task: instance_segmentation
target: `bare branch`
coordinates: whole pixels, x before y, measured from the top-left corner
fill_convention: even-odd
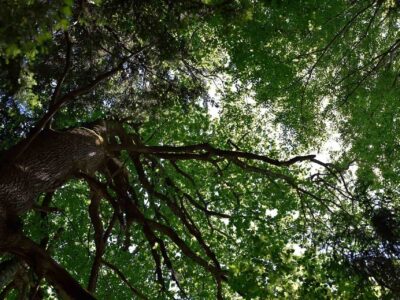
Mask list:
[[[227,150],[224,150],[216,148],[207,143],[199,144],[184,146],[155,146],[133,145],[111,145],[107,147],[111,151],[116,151],[127,150],[138,153],[152,154],[159,157],[173,160],[188,159],[208,160],[213,155],[225,158],[241,158],[262,161],[277,166],[289,166],[302,161],[309,161],[315,157],[315,155],[297,156],[285,161],[274,159],[264,155],[260,155],[247,152]]]
[[[72,45],[67,31],[65,31],[64,34],[66,44],[65,65],[63,71],[57,80],[57,84],[52,95],[51,100],[49,107],[51,110],[51,108],[57,101],[60,95],[62,85],[70,69],[71,65],[71,55]]]
[[[96,291],[97,282],[101,265],[101,259],[105,249],[105,241],[103,237],[104,230],[100,216],[100,202],[101,198],[99,194],[93,189],[91,189],[91,193],[90,198],[91,198],[91,202],[89,206],[89,213],[90,217],[94,230],[94,236],[96,248],[95,255],[92,265],[88,285],[88,290],[92,292]]]
[[[140,292],[137,288],[133,287],[123,273],[113,264],[103,259],[102,259],[101,263],[105,265],[108,267],[118,275],[121,279],[129,288],[132,292],[132,293],[141,299],[147,300],[148,298]]]

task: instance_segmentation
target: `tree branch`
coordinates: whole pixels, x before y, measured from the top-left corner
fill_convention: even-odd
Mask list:
[[[51,100],[49,107],[51,108],[57,101],[60,95],[62,85],[68,73],[71,66],[71,55],[72,45],[67,31],[65,31],[64,34],[66,44],[65,65],[63,71],[57,80],[57,84],[52,95]]]
[[[105,265],[108,267],[118,275],[125,284],[129,287],[133,294],[137,296],[141,299],[147,300],[148,298],[144,295],[137,289],[131,285],[125,276],[116,266],[109,262],[103,259],[102,259],[101,263]]]
[[[89,213],[90,217],[94,230],[94,236],[96,248],[95,252],[95,256],[93,261],[89,279],[88,284],[88,290],[93,293],[96,290],[97,282],[99,274],[99,270],[101,266],[101,259],[104,252],[105,246],[105,242],[103,238],[103,234],[104,230],[100,216],[100,204],[101,196],[93,189],[91,189],[91,193],[90,198],[91,198],[91,202],[89,206]]]
[[[70,274],[55,261],[39,246],[31,240],[21,234],[19,234],[15,241],[11,244],[4,247],[5,250],[16,255],[26,261],[39,277],[43,276],[52,284],[61,291],[61,295],[66,298],[90,300],[95,300],[96,298],[82,287]]]
[[[111,151],[115,151],[128,150],[136,153],[145,154],[152,154],[159,157],[173,160],[186,159],[193,159],[208,160],[213,155],[225,158],[243,158],[245,159],[262,161],[275,166],[289,166],[302,161],[309,161],[315,158],[315,155],[297,156],[285,161],[274,159],[264,155],[260,155],[247,152],[227,150],[224,150],[216,148],[207,143],[199,144],[184,146],[155,146],[133,145],[111,145],[107,147]]]

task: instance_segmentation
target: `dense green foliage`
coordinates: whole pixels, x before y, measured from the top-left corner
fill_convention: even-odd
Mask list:
[[[228,274],[221,291],[225,299],[393,299],[400,294],[400,161],[399,49],[400,5],[395,0],[207,1],[120,1],[108,0],[86,1],[36,1],[6,0],[0,12],[0,150],[5,151],[20,141],[63,96],[82,87],[91,87],[62,104],[52,119],[52,128],[58,130],[81,126],[103,119],[118,121],[131,134],[147,145],[188,145],[208,143],[219,149],[256,153],[281,161],[300,155],[320,154],[317,159],[283,166],[244,159],[245,168],[233,160],[218,158],[199,160],[146,157],[142,161],[146,176],[156,191],[177,202],[187,213]],[[164,235],[158,235],[164,243],[150,244],[140,224],[134,222],[127,231],[117,223],[112,229],[103,258],[106,263],[102,265],[95,295],[100,299],[130,299],[135,297],[123,278],[150,299],[215,299],[217,287],[214,278]],[[33,210],[24,218],[24,232],[37,242],[48,239],[48,252],[85,287],[88,282],[96,248],[88,206],[90,202],[89,187],[83,180],[72,179],[54,193],[51,206],[60,210],[46,215]],[[197,255],[207,257],[200,242],[162,200],[148,191],[141,180],[138,168],[125,150],[119,157],[129,172],[129,183],[145,216],[170,226]],[[34,286],[40,286],[46,300],[57,296],[27,268],[20,272]],[[105,229],[113,216],[113,207],[104,201],[101,205],[101,215]],[[161,255],[163,280],[154,271],[158,268],[154,253]],[[192,205],[192,200],[217,214],[209,215]],[[165,247],[174,269],[168,265],[160,247]],[[90,86],[102,74],[115,69],[114,73]],[[11,300],[18,296],[17,287],[8,294]],[[47,195],[42,195],[37,201],[40,205]]]

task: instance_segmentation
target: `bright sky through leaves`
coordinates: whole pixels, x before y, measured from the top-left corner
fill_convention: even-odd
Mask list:
[[[395,0],[203,1],[146,1],[88,0],[40,1],[4,0],[0,13],[0,299],[46,299],[59,298],[86,299],[397,299],[400,294],[400,160],[399,50],[400,4]]]

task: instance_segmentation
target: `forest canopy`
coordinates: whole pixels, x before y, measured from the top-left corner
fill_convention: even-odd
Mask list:
[[[231,0],[150,0],[144,1],[92,0],[3,0],[0,11],[0,299],[397,299],[400,295],[400,135],[400,58],[400,2],[393,0]]]

